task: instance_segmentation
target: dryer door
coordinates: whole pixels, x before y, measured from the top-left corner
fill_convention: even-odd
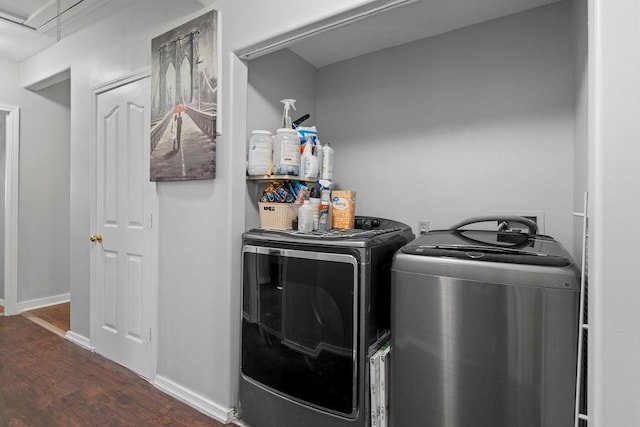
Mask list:
[[[357,374],[357,338],[358,264],[356,259],[349,255],[253,246],[245,246],[243,250],[243,313],[242,336],[242,375],[273,391],[305,404],[354,418],[357,412],[356,394]]]

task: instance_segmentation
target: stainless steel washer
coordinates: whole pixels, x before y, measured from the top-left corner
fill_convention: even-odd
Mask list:
[[[565,427],[573,424],[578,322],[579,272],[565,249],[551,237],[538,235],[536,224],[522,218],[482,217],[462,222],[447,230],[430,232],[402,248],[394,258],[392,269],[392,323],[391,420],[394,427],[417,426],[452,427]],[[467,226],[489,221],[500,225],[517,221],[530,227],[529,232],[469,230]]]
[[[240,381],[240,419],[252,426],[295,427],[363,427],[369,425],[369,357],[371,350],[389,337],[391,260],[395,252],[414,237],[409,226],[398,222],[377,218],[357,217],[358,229],[314,232],[251,230],[243,234],[243,284],[241,376]]]

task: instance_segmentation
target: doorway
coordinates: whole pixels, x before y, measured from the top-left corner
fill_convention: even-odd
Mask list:
[[[19,107],[0,104],[0,159],[0,176],[2,180],[0,187],[2,206],[0,206],[0,263],[0,278],[3,282],[0,286],[0,298],[3,304],[3,312],[7,315],[17,314],[17,291],[18,249],[17,245],[18,225],[18,178],[19,128]]]
[[[70,299],[70,174],[71,92],[70,77],[64,75],[23,92],[21,103],[20,163],[26,166],[20,171],[19,197],[18,264],[15,314],[27,312],[45,307],[68,303]]]

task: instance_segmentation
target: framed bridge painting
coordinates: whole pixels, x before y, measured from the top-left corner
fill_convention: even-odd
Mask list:
[[[214,9],[180,26],[152,39],[151,95],[150,168],[151,181],[178,181],[208,179],[215,179],[216,163],[216,132],[218,96],[218,13]]]

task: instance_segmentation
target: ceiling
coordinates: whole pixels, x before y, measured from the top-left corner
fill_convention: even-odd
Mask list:
[[[390,4],[397,3],[402,5],[377,14],[364,13],[361,18],[344,20],[350,25],[328,25],[332,29],[319,28],[303,29],[292,38],[294,42],[285,44],[294,52],[318,68],[330,64],[385,48],[399,45],[503,16],[559,1],[558,0],[410,0],[406,2],[385,0],[372,3]],[[58,20],[60,24],[60,37],[64,37],[131,4],[136,0],[60,0],[60,20],[57,19],[58,0],[0,0],[0,56],[19,62],[55,43],[58,38]]]
[[[135,0],[59,0],[0,0],[0,56],[18,62],[48,47],[57,41],[58,37],[63,38],[82,28],[107,16],[115,11],[127,6]]]
[[[460,28],[556,2],[561,0],[416,0],[406,2],[377,14],[365,14],[363,18],[342,26],[315,34],[311,37],[302,37],[287,47],[317,68],[382,49],[387,48],[430,37]]]

